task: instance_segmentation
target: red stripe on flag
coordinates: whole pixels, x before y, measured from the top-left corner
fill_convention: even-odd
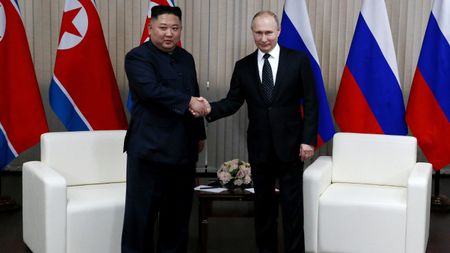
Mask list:
[[[10,1],[3,1],[3,5],[6,17],[6,27],[4,36],[0,43],[0,122],[3,126],[11,143],[19,154],[39,142],[41,134],[48,131],[48,127],[37,81],[25,31],[20,15]]]
[[[147,17],[144,25],[144,29],[141,37],[140,44],[142,44],[148,40],[150,35],[149,34],[148,28],[151,22],[151,19]]]
[[[324,142],[320,135],[318,133],[317,138],[317,144],[315,148],[316,148],[316,150],[320,148],[324,143]]]
[[[432,163],[435,170],[439,170],[449,164],[450,164],[450,124],[435,98],[433,94],[423,77],[419,69],[417,69],[414,77],[407,108],[406,116],[406,120],[414,136],[418,139],[418,143],[429,162]]]
[[[168,1],[166,0],[150,0],[153,2],[159,5],[169,5]]]
[[[383,134],[383,131],[378,123],[359,86],[347,66],[346,65],[342,78],[333,112],[337,123],[343,132],[351,132],[366,133]]]

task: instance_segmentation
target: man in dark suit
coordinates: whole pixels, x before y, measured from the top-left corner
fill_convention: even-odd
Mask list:
[[[149,29],[151,40],[132,50],[126,55],[125,67],[132,96],[133,106],[130,125],[125,138],[124,149],[127,153],[127,180],[125,213],[122,238],[122,253],[155,252],[154,240],[155,220],[159,217],[158,237],[156,253],[185,253],[187,249],[190,211],[192,205],[195,165],[205,137],[205,132],[203,119],[193,117],[189,112],[189,108],[202,112],[206,110],[205,104],[198,98],[199,92],[194,60],[191,54],[176,45],[179,41],[182,27],[181,22],[181,10],[177,7],[157,6],[152,8],[152,19]]]
[[[230,115],[236,112],[246,100],[247,104],[249,123],[247,136],[249,158],[252,169],[252,175],[255,191],[255,222],[257,246],[260,253],[277,252],[277,227],[278,203],[274,188],[277,180],[280,188],[280,198],[282,210],[284,234],[284,244],[285,252],[293,253],[304,252],[302,183],[303,161],[309,158],[313,155],[317,132],[318,118],[318,107],[312,71],[307,56],[302,53],[290,50],[279,46],[277,42],[280,31],[279,23],[275,14],[269,11],[261,11],[254,16],[251,27],[257,50],[236,63],[232,77],[229,91],[226,98],[211,104],[210,112],[206,118],[210,122]],[[303,104],[303,117],[299,111],[299,104],[301,100]],[[193,111],[194,115],[201,116],[201,112]]]

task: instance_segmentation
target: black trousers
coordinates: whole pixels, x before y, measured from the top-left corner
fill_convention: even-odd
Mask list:
[[[122,253],[152,253],[156,251],[158,253],[187,253],[189,222],[192,205],[193,192],[195,172],[195,164],[179,166],[172,166],[160,164],[156,164],[143,159],[128,155],[127,162],[127,179],[125,212],[122,236]],[[155,222],[158,218],[158,237],[155,241]]]
[[[251,164],[252,168],[252,175],[255,192],[255,222],[256,240],[259,253],[273,253],[277,252],[277,225],[279,201],[281,204],[284,238],[284,248],[286,253],[303,253],[305,250],[304,242],[303,219],[303,191],[302,186],[303,168],[303,164],[300,160],[291,162],[280,162],[272,159],[272,161],[259,164]],[[277,178],[280,190],[278,199],[274,191]]]

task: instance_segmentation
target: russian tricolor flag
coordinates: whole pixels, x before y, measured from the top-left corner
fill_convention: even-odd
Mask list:
[[[141,38],[140,43],[141,44],[150,40],[150,33],[149,35],[148,27],[151,22],[151,11],[152,7],[160,5],[167,6],[175,6],[175,1],[173,0],[149,0],[148,12],[144,26],[143,31]],[[133,104],[131,90],[130,92],[127,101],[127,108],[130,113],[132,110]],[[181,47],[181,42],[180,41],[177,45]]]
[[[413,134],[418,139],[418,143],[429,162],[433,164],[434,169],[438,170],[450,163],[450,43],[450,1],[446,0],[435,0],[433,6],[425,34],[419,59],[412,85],[407,108],[406,119]]]
[[[4,169],[11,161],[24,151],[39,142],[40,135],[48,131],[48,127],[31,56],[25,31],[21,17],[18,2],[14,0],[0,0],[0,170]]]
[[[346,65],[343,74],[334,109],[334,115],[337,123],[342,132],[352,132],[399,135],[407,135],[407,128],[404,116],[405,111],[402,93],[399,80],[396,58],[386,7],[384,1],[362,0],[361,11],[357,22]]]
[[[281,33],[279,39],[280,45],[306,53],[310,60],[314,75],[316,92],[319,102],[319,112],[318,147],[333,137],[335,130],[332,119],[325,90],[316,48],[310,24],[309,17],[305,1],[303,0],[286,0],[283,13],[281,25]]]
[[[51,82],[49,93],[51,107],[69,131],[90,130],[127,129],[127,122],[119,91],[106,45],[100,21],[94,1],[90,0],[66,0],[64,11],[62,18],[58,49],[55,62],[54,75]]]

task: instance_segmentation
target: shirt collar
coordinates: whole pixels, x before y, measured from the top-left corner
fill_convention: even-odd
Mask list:
[[[271,55],[271,59],[273,56],[273,58],[278,59],[280,54],[280,48],[278,44],[278,42],[275,47],[269,52],[267,53]],[[258,51],[257,56],[258,62],[263,60],[263,56],[265,55],[259,48]]]

